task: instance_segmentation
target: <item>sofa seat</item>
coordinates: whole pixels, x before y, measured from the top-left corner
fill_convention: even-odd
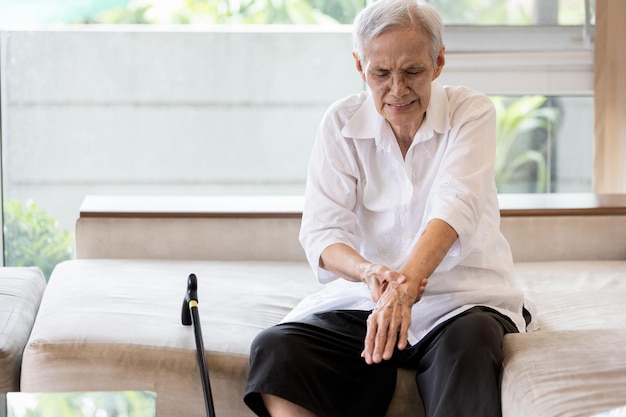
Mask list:
[[[546,331],[538,331],[528,334],[520,334],[508,335],[504,348],[505,355],[502,393],[504,417],[520,417],[539,416],[588,417],[626,404],[626,327],[617,329],[601,329]]]
[[[157,412],[160,417],[204,416],[204,407],[192,329],[181,325],[180,315],[188,273],[196,273],[199,283],[199,305],[217,416],[226,417],[253,416],[242,403],[250,342],[259,331],[276,323],[302,298],[320,288],[306,263],[265,261],[248,262],[126,260],[81,259],[61,263],[53,272],[23,358],[22,391],[131,390],[149,390],[157,392]],[[520,286],[535,302],[542,327],[532,334],[508,335],[505,339],[505,368],[503,376],[503,409],[506,416],[587,416],[626,404],[626,382],[626,350],[617,348],[618,341],[626,346],[626,327],[620,318],[626,317],[626,305],[615,300],[626,298],[626,261],[572,262],[521,263],[516,265],[516,278]],[[399,372],[398,385],[388,417],[423,416],[411,371]],[[590,390],[584,376],[596,368],[599,378],[610,369],[614,365],[616,386],[610,391],[600,385]],[[599,366],[586,366],[596,338],[601,358],[593,358]],[[582,373],[573,379],[572,367]],[[589,394],[578,396],[576,389]],[[573,394],[562,399],[562,392]],[[548,404],[534,409],[536,403]]]
[[[35,267],[1,267],[0,272],[0,392],[19,391],[20,366],[22,354],[29,337],[40,303],[46,284],[45,279],[40,269]]]
[[[587,417],[626,405],[626,295],[626,261],[587,262],[564,262],[516,263],[516,283],[537,306],[537,315],[540,321],[540,330],[531,333],[506,335],[504,345],[504,365],[502,393],[504,417],[553,416],[572,417]]]
[[[276,323],[301,299],[316,289],[317,285],[307,264],[295,262],[226,262],[111,260],[72,260],[58,265],[52,273],[22,364],[22,390],[28,392],[65,391],[147,390],[157,392],[157,414],[161,417],[205,417],[205,411],[192,326],[181,325],[181,307],[186,291],[187,278],[190,273],[197,274],[199,306],[216,412],[221,417],[252,416],[243,403],[243,382],[247,373],[250,342],[260,330]]]
[[[553,261],[549,262],[520,262],[515,264],[515,283],[537,307],[537,314],[542,331],[626,328],[626,304],[622,301],[626,299],[626,261]]]

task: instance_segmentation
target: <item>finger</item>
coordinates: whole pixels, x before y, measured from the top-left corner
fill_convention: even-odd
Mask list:
[[[367,330],[364,342],[364,347],[363,351],[361,355],[365,360],[367,364],[372,364],[372,358],[375,341],[375,338],[377,326],[375,311],[373,311],[370,315],[367,320]]]
[[[381,294],[380,290],[380,286],[377,284],[373,284],[375,285],[370,286],[370,293],[374,302],[378,302],[378,301],[380,298]]]
[[[396,314],[395,311],[391,319],[391,322],[387,330],[386,337],[386,341],[382,358],[386,360],[390,360],[393,355],[397,339],[398,341],[398,331],[401,324]]]
[[[387,306],[379,310],[376,322],[376,331],[375,335],[373,339],[374,343],[372,354],[372,359],[373,363],[379,363],[383,360],[383,355],[385,351],[388,338],[388,332],[390,320],[389,317],[391,307]]]
[[[367,285],[370,291],[372,298],[375,302],[377,302],[381,295],[381,286],[380,282],[375,276],[371,276],[367,281]]]
[[[428,280],[429,279],[425,278],[420,282],[420,284],[418,288],[418,293],[415,302],[418,302],[422,297],[424,292],[425,292],[427,284],[428,284]]]
[[[406,348],[408,344],[408,332],[410,327],[411,321],[411,309],[403,315],[399,333],[398,338],[398,344],[397,346],[400,351]]]
[[[387,289],[388,285],[388,280],[387,282],[386,280],[381,282],[378,288],[378,297],[379,299],[382,295]]]

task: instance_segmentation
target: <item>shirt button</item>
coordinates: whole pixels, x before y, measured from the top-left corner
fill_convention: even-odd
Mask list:
[[[405,240],[410,240],[411,238],[411,234],[407,232],[403,232],[405,233],[402,233],[402,239]]]

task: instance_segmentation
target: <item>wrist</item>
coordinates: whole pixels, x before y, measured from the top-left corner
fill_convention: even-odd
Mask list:
[[[377,265],[370,262],[363,262],[359,265],[358,270],[358,276],[360,281],[365,283],[369,285],[369,280],[370,282],[371,277],[375,275],[375,270],[377,266]]]
[[[420,301],[428,283],[428,278],[421,277],[414,277],[408,280],[408,285],[412,288],[411,293],[414,293],[413,304],[414,304]]]

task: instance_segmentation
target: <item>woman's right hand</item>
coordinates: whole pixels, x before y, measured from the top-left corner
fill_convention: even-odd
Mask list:
[[[372,298],[375,302],[378,302],[390,283],[402,284],[406,282],[406,277],[402,274],[398,272],[390,270],[387,266],[376,264],[367,264],[363,269],[361,280],[366,283],[370,291]]]

